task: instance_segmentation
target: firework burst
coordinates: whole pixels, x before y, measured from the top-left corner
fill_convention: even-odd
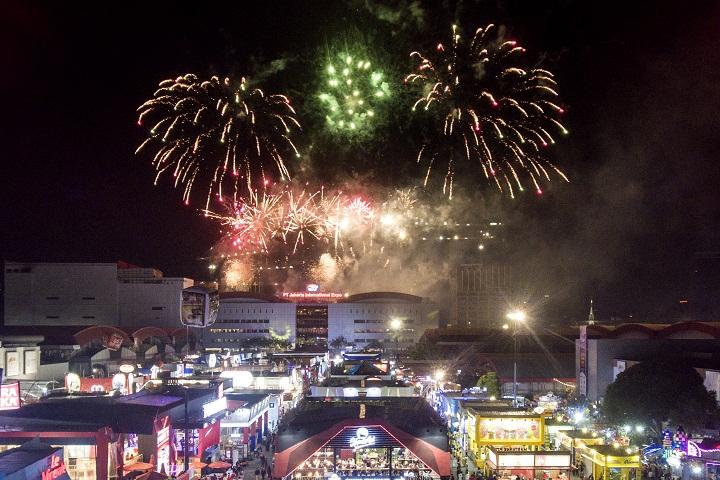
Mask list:
[[[436,115],[440,141],[427,143],[420,149],[417,158],[418,163],[426,162],[425,185],[433,169],[442,163],[444,171],[443,191],[452,197],[453,183],[458,159],[477,162],[484,175],[512,197],[530,183],[538,194],[542,194],[541,183],[550,180],[550,172],[554,172],[567,182],[567,177],[543,156],[543,149],[556,142],[551,132],[568,133],[557,117],[564,112],[557,100],[556,83],[551,72],[539,68],[523,69],[518,62],[519,56],[526,50],[513,41],[503,41],[494,25],[478,29],[470,40],[463,39],[453,25],[451,45],[438,44],[433,55],[426,55],[416,51],[410,56],[418,61],[417,69],[405,78],[406,83],[417,84],[423,87],[422,96],[414,103],[413,110],[422,109]]]
[[[344,52],[330,57],[326,63],[322,90],[319,94],[319,100],[324,109],[326,126],[329,131],[351,138],[355,138],[369,131],[376,122],[377,110],[385,105],[390,95],[390,87],[382,71],[374,67],[368,59],[360,55],[354,55]]]
[[[207,190],[206,210],[214,193],[219,198],[229,194],[236,200],[241,181],[250,192],[256,177],[266,178],[265,161],[270,160],[280,180],[291,177],[281,152],[290,151],[299,158],[299,154],[290,138],[291,132],[301,129],[288,98],[283,95],[267,95],[258,88],[250,88],[244,77],[238,82],[213,76],[210,80],[200,80],[195,74],[187,74],[173,79],[162,81],[152,98],[139,107],[138,125],[150,125],[149,136],[135,152],[152,149],[155,153],[152,162],[157,172],[155,184],[164,173],[172,174],[175,187],[183,185],[183,200],[188,205],[195,183],[202,183]]]

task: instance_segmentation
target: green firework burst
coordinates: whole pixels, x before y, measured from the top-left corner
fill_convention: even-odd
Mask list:
[[[391,94],[390,86],[384,72],[374,66],[369,59],[364,56],[344,52],[330,57],[325,63],[322,89],[319,95],[320,103],[324,111],[326,128],[335,134],[351,137],[358,137],[370,132],[377,123],[378,117],[387,103]]]

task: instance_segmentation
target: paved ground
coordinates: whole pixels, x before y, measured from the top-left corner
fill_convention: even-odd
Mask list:
[[[261,461],[258,457],[258,459],[254,459],[249,462],[248,466],[244,468],[244,480],[255,480],[255,469],[261,469]],[[263,446],[263,453],[268,463],[268,464],[272,465],[272,458],[273,456],[272,451],[266,451]]]

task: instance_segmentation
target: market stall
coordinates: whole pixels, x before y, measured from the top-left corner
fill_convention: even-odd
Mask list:
[[[640,467],[640,455],[638,447],[624,447],[617,444],[613,445],[599,445],[587,446],[582,453],[583,458],[591,462],[593,478],[607,480],[633,480],[641,478]]]
[[[570,453],[566,451],[544,451],[540,450],[519,452],[489,446],[487,450],[486,465],[486,470],[494,475],[499,479],[514,479],[518,478],[539,479],[567,480],[570,476],[570,468],[571,464]]]

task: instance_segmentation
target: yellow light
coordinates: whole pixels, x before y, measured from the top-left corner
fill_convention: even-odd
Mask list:
[[[518,322],[522,322],[526,320],[526,314],[524,311],[520,310],[513,310],[506,315],[506,318]]]

